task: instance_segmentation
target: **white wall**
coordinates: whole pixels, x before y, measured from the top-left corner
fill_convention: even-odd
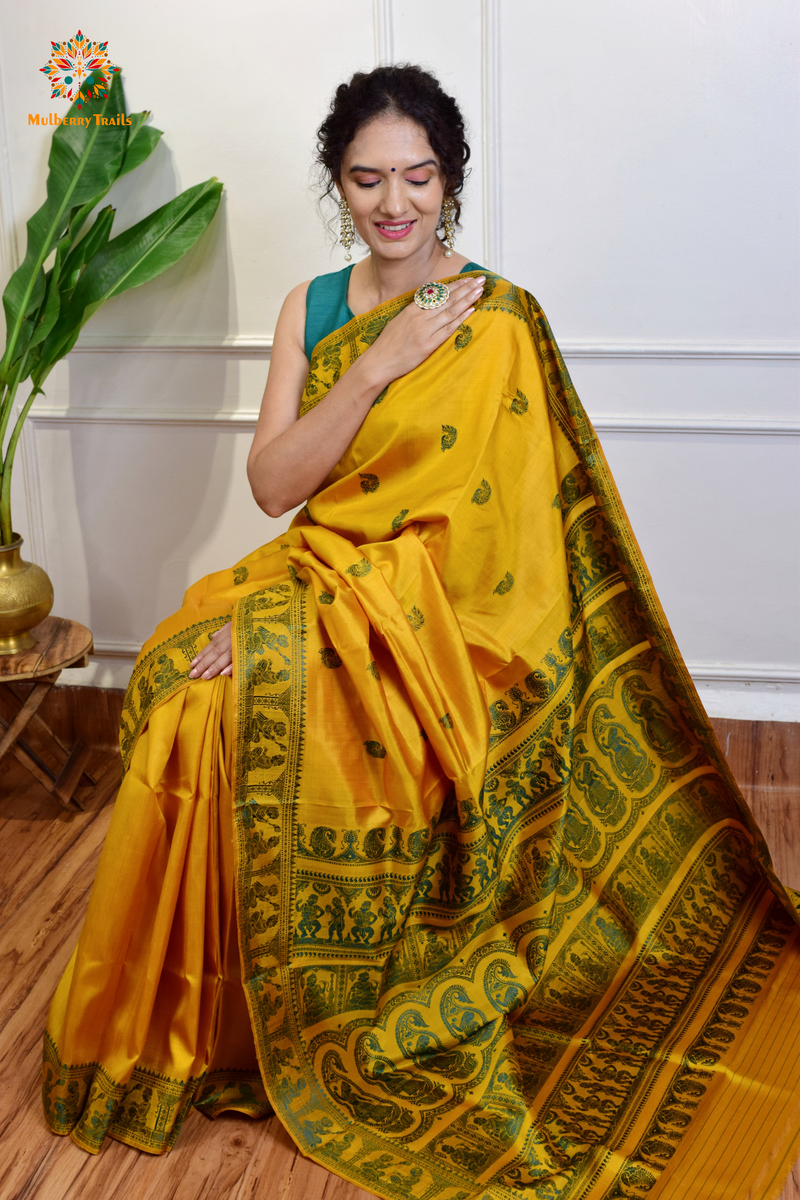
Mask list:
[[[54,41],[84,30],[122,66],[130,109],[149,108],[166,138],[149,162],[114,189],[120,230],[188,185],[217,174],[227,186],[215,227],[183,263],[159,280],[109,303],[52,379],[28,426],[15,495],[15,524],[56,585],[56,610],[90,625],[101,653],[93,667],[69,680],[123,685],[137,647],[195,577],[227,565],[280,531],[251,501],[243,468],[281,299],[297,281],[344,265],[341,250],[331,248],[308,187],[314,134],[337,82],[381,60],[417,61],[432,68],[461,101],[473,134],[473,169],[459,249],[531,290],[545,306],[587,409],[597,425],[681,648],[714,715],[800,717],[798,486],[800,284],[797,53],[800,12],[794,0],[607,0],[346,0],[233,0],[223,8],[206,0],[142,1],[128,9],[94,0],[39,0],[35,7],[4,4],[0,43],[0,246],[4,280],[24,252],[24,221],[41,201],[50,134],[27,125],[27,112],[63,111],[39,72]]]

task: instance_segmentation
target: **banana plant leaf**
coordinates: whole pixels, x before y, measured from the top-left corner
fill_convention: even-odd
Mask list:
[[[35,325],[29,341],[30,348],[34,347],[44,340],[56,321],[59,314],[60,306],[59,280],[63,261],[68,249],[68,243],[64,239],[57,244],[55,262],[46,276],[46,296],[45,303],[40,307]]]
[[[145,111],[137,114],[132,114],[133,125],[129,130],[129,136],[123,161],[117,178],[124,176],[139,166],[152,152],[162,136],[162,131],[150,126],[140,124],[151,114]]]
[[[67,120],[55,129],[48,165],[47,200],[29,221],[26,257],[9,282],[3,297],[8,337],[0,365],[0,385],[6,383],[25,352],[43,338],[41,321],[34,318],[43,300],[45,283],[43,265],[58,242],[66,238],[69,243],[60,258],[68,272],[66,288],[57,271],[48,293],[51,319],[58,289],[59,307],[63,302],[63,294],[73,286],[78,276],[73,270],[77,262],[84,263],[91,257],[88,246],[71,259],[66,253],[77,238],[89,214],[104,197],[115,180],[138,167],[151,154],[163,132],[145,124],[149,111],[127,115],[120,74],[115,72],[106,98],[85,101],[79,111],[76,101],[67,114]],[[32,357],[27,370],[13,372],[17,384],[31,372]],[[80,126],[68,123],[79,115],[82,119]],[[40,336],[34,341],[34,328]]]
[[[113,296],[149,281],[177,262],[195,243],[208,226],[218,207],[223,185],[213,178],[187,190],[109,242],[89,260],[59,318],[43,345],[32,375],[33,383],[39,387],[54,364],[74,346],[81,329],[102,304]]]
[[[131,123],[128,127],[128,139],[121,166],[115,178],[120,178],[142,164],[152,152],[162,136],[162,131],[150,126],[144,126],[143,122],[150,116],[150,112],[146,110],[139,113],[129,114]],[[76,206],[71,210],[66,235],[72,242],[76,239],[88,216],[107,193],[111,185],[82,205]]]
[[[153,279],[184,256],[207,228],[219,205],[223,185],[213,178],[188,190],[110,241],[115,211],[110,205],[100,211],[84,234],[86,222],[115,180],[139,167],[153,151],[163,133],[145,123],[150,112],[127,115],[121,77],[117,71],[105,98],[83,99],[80,110],[76,102],[53,134],[44,205],[29,219],[26,257],[10,279],[3,296],[7,330],[5,350],[0,365],[0,546],[11,540],[10,491],[11,471],[22,426],[33,401],[53,366],[72,349],[83,326],[108,298]],[[30,375],[33,386],[5,442],[18,387]],[[44,266],[53,255],[51,268]]]
[[[26,318],[38,307],[44,297],[43,265],[68,226],[72,210],[105,193],[119,173],[124,158],[128,136],[123,90],[119,73],[114,73],[106,98],[86,102],[81,113],[88,124],[75,125],[61,124],[54,132],[48,164],[47,195],[45,202],[27,223],[27,246],[25,258],[8,283],[3,298],[7,328],[6,349],[0,364],[0,383],[7,382],[10,368],[24,352],[33,330],[32,324],[25,325]],[[122,124],[102,125],[102,118],[121,117]],[[78,116],[76,103],[69,111],[68,117]]]
[[[59,287],[62,293],[71,291],[78,279],[87,261],[108,242],[115,213],[115,209],[109,204],[97,216],[91,228],[85,236],[72,245],[57,276]],[[67,243],[66,237],[62,242]]]

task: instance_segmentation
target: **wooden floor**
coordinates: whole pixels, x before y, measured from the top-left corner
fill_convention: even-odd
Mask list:
[[[41,1117],[38,1084],[41,1035],[50,998],[76,940],[112,808],[119,775],[119,761],[110,750],[97,751],[92,762],[100,780],[83,813],[67,813],[15,762],[3,761],[0,788],[0,1200],[248,1200],[366,1200],[371,1195],[343,1181],[301,1156],[276,1118],[256,1123],[232,1113],[210,1122],[192,1110],[174,1151],[160,1159],[110,1141],[98,1157],[87,1155],[67,1139],[49,1134]],[[735,774],[769,842],[779,876],[789,885],[800,889],[800,725],[722,721],[713,722]],[[800,1200],[800,1169],[796,1168],[780,1200]]]

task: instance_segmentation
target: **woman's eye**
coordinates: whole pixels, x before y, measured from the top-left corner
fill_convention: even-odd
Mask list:
[[[420,179],[416,179],[407,177],[406,181],[411,184],[418,186],[422,186],[426,184],[430,181],[429,178]]]
[[[366,181],[360,180],[356,180],[358,186],[362,188],[373,188],[379,184],[380,180]]]

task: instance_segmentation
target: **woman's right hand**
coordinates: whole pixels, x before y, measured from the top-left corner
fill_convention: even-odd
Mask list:
[[[233,671],[232,662],[232,639],[230,622],[226,622],[222,627],[212,634],[207,644],[192,661],[190,665],[189,678],[209,680],[218,675],[231,676]]]
[[[483,291],[485,277],[471,278],[447,284],[450,294],[445,304],[435,309],[422,309],[413,301],[387,323],[373,344],[361,357],[369,360],[369,369],[387,384],[411,372],[442,344],[474,310],[475,304]]]

